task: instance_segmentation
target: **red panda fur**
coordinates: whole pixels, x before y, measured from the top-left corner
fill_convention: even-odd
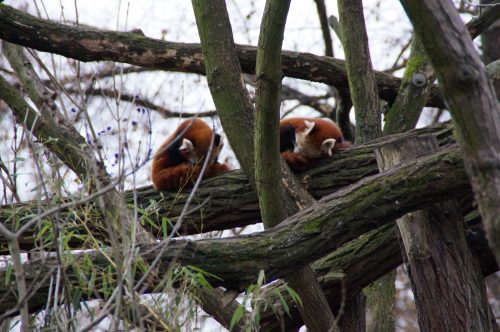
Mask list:
[[[280,121],[280,151],[285,160],[293,171],[302,171],[311,167],[317,159],[328,157],[340,149],[350,147],[352,143],[344,139],[342,132],[336,123],[327,119],[311,118],[288,118]]]
[[[189,184],[194,183],[199,176],[204,162],[208,155],[211,140],[214,134],[211,128],[203,121],[199,119],[190,119],[181,123],[175,131],[159,148],[155,154],[152,163],[151,178],[154,188],[158,190],[175,190]],[[214,144],[210,156],[210,161],[205,170],[204,177],[209,177],[214,176],[229,169],[228,165],[218,163],[217,158],[222,146],[222,141],[220,135],[215,134]],[[189,144],[189,149],[184,149],[186,139]]]

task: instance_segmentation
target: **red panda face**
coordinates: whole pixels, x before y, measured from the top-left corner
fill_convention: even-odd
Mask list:
[[[215,134],[213,146],[209,156],[208,155],[210,148],[210,142],[212,138],[212,132],[210,129],[210,138],[207,134],[201,137],[195,136],[191,140],[187,138],[183,138],[180,146],[178,150],[180,154],[192,164],[202,163],[206,155],[209,159],[209,164],[215,163],[220,153],[223,146],[222,136]],[[208,138],[208,145],[206,144],[207,140]],[[185,135],[188,136],[192,135]]]
[[[304,128],[296,132],[296,144],[294,152],[299,153],[310,159],[332,156],[333,149],[337,140],[333,136],[329,137],[328,133],[323,130],[324,125],[317,126],[315,121],[304,120]]]
[[[194,164],[197,160],[195,151],[193,143],[188,139],[184,138],[182,141],[181,145],[178,150],[180,154],[190,162]]]

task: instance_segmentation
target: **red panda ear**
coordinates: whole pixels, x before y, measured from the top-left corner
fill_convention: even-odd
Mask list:
[[[304,137],[305,136],[309,135],[312,130],[313,130],[315,126],[315,122],[305,120],[304,122],[306,127],[303,133],[304,133]]]
[[[192,163],[196,163],[196,157],[193,143],[188,139],[183,138],[181,145],[178,150],[181,155]]]
[[[223,136],[219,134],[215,134],[214,141],[214,148],[222,148],[224,144],[223,139],[224,141],[224,136]]]
[[[336,141],[335,139],[331,138],[329,139],[325,139],[321,144],[321,149],[322,153],[328,156],[332,156],[332,150],[335,145]]]
[[[223,147],[223,136],[219,135],[220,134],[215,134],[214,140],[214,144],[212,148],[211,152],[208,158],[209,158],[209,164],[217,163],[218,161],[218,157]]]
[[[180,147],[179,146],[179,150],[184,150],[189,152],[194,151],[194,147],[192,142],[188,139],[184,138]]]

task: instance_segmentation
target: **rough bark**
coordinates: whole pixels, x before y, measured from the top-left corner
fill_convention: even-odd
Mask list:
[[[410,56],[407,63],[398,95],[390,110],[385,116],[384,135],[391,134],[407,131],[414,128],[418,121],[434,79],[432,69],[428,61],[425,51],[421,42],[418,37],[414,33],[411,45]]]
[[[85,62],[94,61],[110,61],[121,62],[146,67],[166,70],[205,74],[205,68],[202,50],[199,44],[193,44],[169,42],[146,37],[135,33],[100,30],[86,26],[69,26],[46,20],[24,13],[6,5],[0,5],[0,38],[7,41],[42,51],[57,54]],[[317,56],[307,53],[284,51],[282,55],[282,70],[286,76],[323,83],[336,87],[340,90],[348,90],[347,76],[344,61],[322,56]],[[395,99],[401,80],[382,72],[375,72],[376,79],[380,98],[391,102]],[[239,45],[236,49],[242,71],[249,74],[255,74],[256,47]],[[426,105],[436,107],[444,107],[440,92],[434,87]]]
[[[260,270],[264,270],[268,281],[282,277],[294,271],[296,267],[313,261],[367,232],[389,223],[406,213],[435,202],[465,196],[470,189],[465,172],[462,167],[458,148],[450,147],[382,174],[368,177],[351,186],[331,195],[323,197],[317,204],[301,211],[270,230],[255,234],[234,238],[192,241],[185,240],[171,241],[167,249],[162,252],[160,271],[169,266],[172,261],[180,262],[184,265],[194,265],[211,274],[206,278],[215,285],[222,285],[226,287],[240,289],[254,281]],[[83,253],[75,254],[76,266],[82,257],[88,257],[97,269],[110,269],[109,260],[99,251],[90,251]],[[50,257],[42,265],[31,264],[25,268],[32,277],[34,272],[46,275],[51,270]],[[158,250],[150,251],[157,245],[144,245],[138,256],[148,262],[156,258]],[[80,272],[68,270],[68,274]]]
[[[364,289],[364,294],[371,303],[367,303],[367,315],[366,332],[386,332],[395,331],[395,298],[396,300],[395,288],[396,270],[392,270]]]
[[[289,1],[276,2],[267,0],[263,16],[259,38],[257,55],[256,78],[257,85],[256,98],[255,157],[255,174],[256,186],[263,223],[266,229],[276,225],[299,210],[292,198],[287,195],[286,187],[281,185],[281,165],[283,161],[279,152],[280,95],[282,75],[281,68],[281,49],[286,19],[290,3]],[[308,330],[319,332],[334,329],[335,320],[326,298],[310,266],[306,264],[284,278],[299,295],[303,304],[298,308]],[[308,202],[313,203],[314,199],[306,192]],[[288,209],[295,206],[293,210]]]
[[[456,135],[463,155],[464,161],[487,233],[490,243],[499,262],[500,260],[500,203],[500,149],[500,107],[492,85],[487,76],[483,65],[467,31],[452,3],[445,0],[436,1],[432,0],[415,1],[401,0],[404,7],[414,26],[416,32],[420,37],[441,85],[440,86],[449,104],[449,108],[455,125]]]
[[[348,299],[375,280],[403,262],[393,225],[389,224],[378,229],[362,235],[354,241],[350,242],[326,256],[313,263],[312,266],[319,279],[332,307],[338,308],[342,300]],[[483,272],[486,276],[498,270],[494,257],[490,251],[479,221],[476,216],[468,219],[468,242],[480,256]],[[303,323],[292,299],[283,294],[287,301],[292,315],[283,322],[277,321],[274,310],[269,309],[262,313],[262,327],[266,330],[281,331],[282,322],[288,331],[294,328],[298,329]],[[33,299],[30,303],[30,311],[38,311],[47,299],[47,288],[34,289]],[[9,286],[7,284],[2,290],[2,308],[15,308],[17,297],[5,293]],[[275,308],[279,313],[279,301],[275,300]],[[15,310],[6,314],[11,315],[17,314]],[[274,294],[271,290],[270,297]]]
[[[195,202],[205,203],[185,217],[180,233],[185,235],[244,226],[261,222],[257,198],[247,179],[241,171],[233,171],[217,177],[205,179],[195,195]],[[452,128],[449,123],[438,124],[401,134],[389,136],[367,144],[353,147],[317,164],[314,168],[298,175],[299,180],[305,185],[314,198],[318,199],[356,182],[367,176],[378,173],[375,157],[373,150],[388,140],[404,137],[412,138],[431,133],[436,136],[443,147],[453,144]],[[137,204],[141,213],[140,218],[146,218],[152,222],[145,222],[144,227],[156,237],[163,238],[162,217],[166,217],[174,224],[181,213],[190,190],[179,192],[159,192],[148,186],[137,190]],[[90,229],[97,239],[102,231],[98,226],[102,221],[102,216],[93,204],[84,204],[80,207],[61,209],[58,213],[59,221],[76,235],[67,243],[75,248],[82,248],[86,232],[81,225],[97,225]],[[0,207],[0,220],[9,230],[14,230],[25,225],[31,216],[48,209],[49,205],[35,201]],[[32,227],[26,230],[21,241],[22,248],[28,250],[34,247],[33,237],[37,229]],[[124,196],[129,204],[134,203],[134,191],[127,191]],[[3,244],[7,242],[0,235],[0,253],[8,252]],[[53,216],[49,215],[46,220],[51,221]],[[63,200],[60,204],[67,203]]]
[[[416,211],[404,216],[396,222],[404,245],[403,251],[405,256],[416,304],[420,327],[422,331],[434,331],[438,330],[453,331],[469,331],[474,330],[491,331],[489,311],[482,274],[476,258],[471,254],[467,244],[463,228],[463,218],[456,202],[449,201],[437,204],[424,211]],[[387,170],[400,164],[421,156],[437,149],[437,142],[433,136],[424,136],[416,140],[406,140],[396,141],[380,148],[377,152],[377,160],[382,170]]]
[[[365,295],[360,291],[357,295],[349,299],[346,299],[345,307],[344,311],[340,317],[339,324],[339,330],[343,331],[354,332],[364,332],[366,324],[365,311]]]
[[[433,80],[433,73],[422,45],[418,37],[414,34],[413,39],[411,43],[410,56],[407,63],[398,95],[395,101],[388,112],[385,116],[384,135],[408,131],[416,126]],[[380,300],[370,299],[369,303],[371,310],[371,320],[368,320],[369,324],[368,331],[384,331],[389,332],[395,330],[395,291],[396,271],[392,271],[378,281],[373,284],[367,294],[371,294]],[[374,294],[378,289],[379,295]]]
[[[377,87],[371,62],[362,4],[362,0],[338,0],[339,20],[341,35],[341,40],[344,50],[350,95],[356,119],[355,126],[355,141],[358,145],[381,136],[381,117]],[[365,302],[363,294],[359,294],[356,298],[351,300],[346,308],[346,314],[341,320],[341,330],[346,331],[365,331]],[[351,307],[357,305],[361,307]]]

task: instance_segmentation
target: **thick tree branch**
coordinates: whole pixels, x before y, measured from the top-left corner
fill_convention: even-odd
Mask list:
[[[403,256],[408,272],[418,312],[418,320],[422,331],[435,331],[439,330],[456,331],[467,327],[471,329],[478,327],[482,331],[492,331],[489,309],[483,277],[476,256],[469,250],[464,230],[464,219],[456,201],[446,201],[431,206],[426,209],[409,213],[396,221],[401,240]],[[404,140],[391,142],[377,150],[377,161],[382,169],[389,169],[402,163],[426,154],[437,149],[437,141],[430,135],[416,140]],[[387,330],[379,329],[374,331]]]
[[[382,174],[374,175],[336,193],[325,197],[312,207],[308,208],[289,218],[283,223],[267,231],[237,238],[191,241],[172,241],[162,253],[160,271],[164,268],[168,268],[173,261],[196,266],[219,278],[206,277],[215,285],[241,289],[254,281],[260,270],[264,270],[268,281],[281,277],[295,270],[297,265],[309,263],[319,258],[367,232],[387,224],[406,213],[446,199],[464,197],[470,190],[457,147],[450,147]],[[90,251],[86,253],[75,254],[75,266],[79,266],[78,261],[87,257],[92,261],[96,270],[109,269],[109,261],[102,253]],[[33,263],[25,268],[30,271],[29,276],[44,275],[50,272],[50,258],[39,266]],[[140,256],[147,262],[154,260],[158,254],[157,245],[147,245],[142,247]],[[9,285],[2,283],[3,293],[8,296]],[[69,269],[66,274],[70,275],[80,272]]]
[[[0,5],[0,38],[21,45],[41,51],[54,53],[85,62],[94,61],[111,61],[127,63],[139,66],[166,70],[205,74],[204,58],[199,44],[192,44],[169,42],[155,39],[132,33],[101,30],[89,27],[76,27],[64,25],[48,20],[43,20],[17,10],[5,5]],[[344,61],[322,56],[317,56],[307,53],[284,51],[282,55],[282,69],[285,76],[319,82],[334,86],[341,90],[348,90],[347,76]],[[376,79],[380,98],[391,102],[395,99],[401,80],[382,72],[375,72]],[[237,50],[242,72],[255,74],[256,47],[238,45]],[[434,88],[427,102],[427,106],[438,107],[444,107],[438,88]]]
[[[464,156],[464,160],[489,239],[498,262],[500,262],[500,209],[500,150],[500,108],[493,87],[486,74],[484,67],[460,18],[452,3],[445,0],[436,1],[432,0],[413,1],[401,0],[406,11],[412,21],[416,32],[421,39],[449,104],[456,131],[457,138]]]
[[[259,37],[257,56],[256,75],[257,89],[256,93],[255,154],[255,171],[256,189],[258,196],[262,219],[266,229],[276,225],[299,210],[298,206],[292,198],[288,196],[285,184],[291,182],[286,180],[286,173],[281,173],[281,166],[286,167],[280,155],[279,148],[280,93],[282,76],[281,67],[281,48],[290,1],[283,1],[279,2],[268,0],[264,10]],[[299,308],[300,313],[308,330],[320,332],[335,328],[335,319],[329,307],[328,302],[310,266],[306,264],[297,268],[294,272],[287,275],[286,279],[299,295],[303,303]],[[306,192],[302,190],[308,203],[313,203],[314,199]],[[293,192],[301,189],[301,184],[296,183],[296,188],[290,188]],[[294,179],[293,175],[288,173],[289,179]]]
[[[254,137],[255,161],[255,173],[256,187],[264,227],[269,228],[276,225],[288,216],[286,206],[282,199],[284,190],[280,183],[280,166],[281,158],[279,152],[279,146],[280,96],[282,75],[281,70],[281,48],[290,1],[283,1],[277,4],[267,0],[264,10],[259,37],[256,65],[256,112]]]
[[[110,61],[121,62],[151,68],[205,74],[203,55],[199,44],[174,43],[145,37],[141,35],[128,32],[118,32],[101,30],[89,27],[73,27],[46,20],[24,13],[6,5],[0,5],[0,39],[42,51],[61,55],[85,62],[94,61]],[[319,82],[334,86],[340,89],[348,89],[344,61],[305,53],[284,51],[282,61],[283,72],[285,76]],[[376,79],[380,98],[389,102],[393,101],[396,97],[401,80],[382,72],[375,72]],[[256,48],[249,46],[238,46],[238,54],[242,69],[246,73],[255,73]],[[481,23],[473,36],[475,36],[483,31],[498,18],[498,13],[494,11],[485,11],[479,18]],[[433,87],[425,106],[445,108],[438,89]]]
[[[181,234],[194,234],[243,226],[261,222],[258,201],[247,180],[241,171],[234,171],[224,175],[204,180],[195,197],[196,201],[207,203],[183,218],[185,221],[181,228]],[[377,166],[373,150],[388,140],[404,137],[416,137],[431,133],[437,137],[442,147],[453,143],[452,128],[449,123],[435,125],[411,131],[407,133],[394,135],[335,154],[332,158],[321,162],[315,167],[298,176],[315,198],[319,198],[352,184],[366,176],[378,173]],[[149,186],[138,189],[137,202],[143,216],[153,220],[153,223],[144,223],[150,232],[159,237],[163,237],[161,217],[167,217],[174,223],[183,209],[188,192],[158,192]],[[79,235],[71,239],[69,245],[81,248],[80,235],[84,240],[86,233],[80,224],[99,225],[102,221],[102,217],[92,204],[58,211],[58,218],[66,225],[67,230]],[[3,206],[0,210],[0,221],[10,229],[20,227],[30,215],[39,213],[39,202],[28,202],[12,206]],[[24,249],[31,249],[34,245],[33,237],[36,231],[34,227],[25,232],[21,244]],[[134,194],[132,190],[125,193],[127,202],[132,203]],[[98,228],[89,230],[96,236],[102,231]],[[0,253],[6,252],[6,247],[1,245]],[[0,237],[0,244],[6,243],[4,238]]]
[[[341,40],[343,45],[346,58],[346,66],[348,77],[351,99],[355,110],[356,122],[356,143],[359,144],[376,138],[381,135],[381,118],[377,88],[374,73],[371,62],[362,4],[362,0],[338,0],[339,16],[342,37]]]

